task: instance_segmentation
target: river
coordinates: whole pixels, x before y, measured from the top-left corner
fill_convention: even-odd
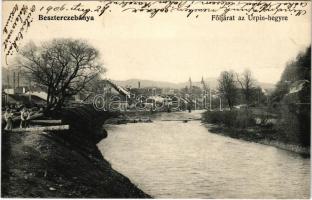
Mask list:
[[[120,125],[106,125],[105,129],[108,131],[108,137],[99,143],[98,146],[105,158],[111,163],[113,168],[126,176],[141,189],[155,198],[310,198],[310,158],[305,158],[297,154],[266,145],[248,142],[211,133],[207,129],[200,121],[190,121],[186,123],[179,121],[162,121],[169,119],[183,119],[189,116],[194,119],[200,117],[199,111],[191,114],[185,113],[162,113],[151,123],[136,123]]]

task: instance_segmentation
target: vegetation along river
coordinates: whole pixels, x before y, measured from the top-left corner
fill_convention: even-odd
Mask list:
[[[200,117],[200,113],[189,113],[162,113],[151,123],[132,123],[121,125],[106,125],[105,129],[108,131],[108,137],[100,142],[98,146],[105,158],[112,164],[113,168],[125,175],[143,191],[157,198],[308,198],[310,194],[310,158],[305,158],[297,154],[266,145],[248,142],[211,133],[207,129],[199,120],[191,121],[184,123],[180,121],[166,121],[166,119],[182,119],[191,114],[193,118]]]

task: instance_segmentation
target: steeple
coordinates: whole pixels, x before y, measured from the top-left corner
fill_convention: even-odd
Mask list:
[[[201,83],[204,91],[208,90],[207,89],[206,84],[202,75]]]

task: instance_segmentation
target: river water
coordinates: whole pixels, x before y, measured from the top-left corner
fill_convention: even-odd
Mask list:
[[[188,114],[164,113],[155,119],[153,123],[139,123],[120,125],[108,125],[104,128],[108,131],[108,137],[99,143],[98,146],[105,158],[111,163],[113,168],[126,176],[141,189],[155,198],[310,198],[310,158],[304,158],[297,154],[269,146],[244,141],[210,133],[200,121],[190,121],[186,123],[179,121],[161,121],[168,119],[184,119]],[[192,113],[191,118],[199,117],[199,113]]]

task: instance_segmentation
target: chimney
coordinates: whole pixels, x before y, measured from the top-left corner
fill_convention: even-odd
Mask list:
[[[138,87],[140,90],[140,81],[138,81]]]

